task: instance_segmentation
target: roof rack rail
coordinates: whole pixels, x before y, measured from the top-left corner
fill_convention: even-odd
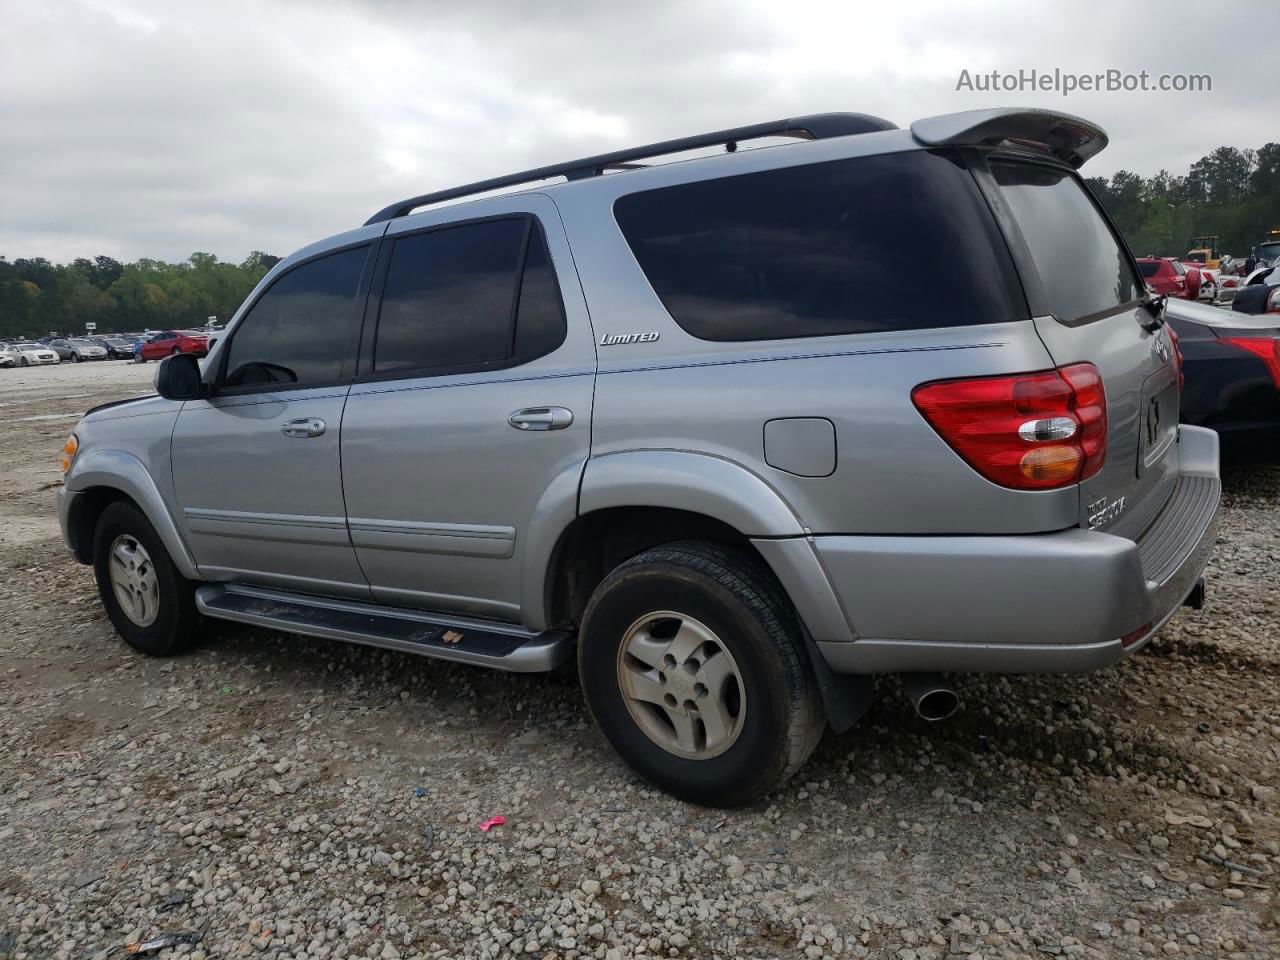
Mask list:
[[[817,140],[841,136],[897,129],[893,123],[874,116],[854,113],[824,113],[778,120],[650,144],[568,162],[541,167],[410,198],[387,206],[365,222],[369,225],[401,217],[422,206],[497,189],[561,176],[574,180],[597,176],[609,169],[630,169],[640,166],[633,161],[666,155],[709,146],[724,145],[729,152],[735,151],[739,141],[775,136]]]

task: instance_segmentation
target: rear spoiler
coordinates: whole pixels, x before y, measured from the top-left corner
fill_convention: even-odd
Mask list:
[[[1073,115],[1046,110],[1021,108],[998,108],[976,110],[925,118],[911,124],[910,131],[915,140],[926,146],[966,146],[1010,144],[1044,150],[1076,168],[1105,148],[1109,141],[1105,131],[1096,125]]]

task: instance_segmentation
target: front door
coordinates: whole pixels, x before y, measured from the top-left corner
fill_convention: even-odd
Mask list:
[[[375,597],[383,602],[519,622],[521,613],[521,570],[536,523],[557,509],[575,510],[578,485],[589,448],[595,359],[594,342],[556,209],[546,198],[524,197],[494,202],[500,214],[472,221],[423,228],[424,215],[391,227],[384,242],[382,295],[376,325],[367,329],[360,374],[348,398],[342,433],[343,476],[351,538]]]
[[[172,440],[174,484],[184,531],[203,577],[210,580],[246,582],[312,593],[369,597],[346,527],[340,463],[340,432],[344,406],[354,373],[361,318],[371,272],[371,245],[364,244],[303,262],[278,276],[230,333],[228,342],[211,362],[216,365],[211,399],[186,403],[179,416]]]

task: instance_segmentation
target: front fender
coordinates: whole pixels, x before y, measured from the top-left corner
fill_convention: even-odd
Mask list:
[[[117,490],[129,497],[143,513],[156,531],[178,570],[189,579],[200,579],[195,562],[173,519],[156,483],[143,463],[136,456],[123,451],[99,448],[87,451],[76,458],[65,484],[67,491],[78,494],[97,488],[105,488]]]

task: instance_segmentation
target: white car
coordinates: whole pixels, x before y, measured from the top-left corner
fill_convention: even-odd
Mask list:
[[[11,359],[14,365],[23,367],[47,364],[56,364],[60,362],[57,352],[42,344],[31,342],[19,342],[6,345],[3,352]]]

